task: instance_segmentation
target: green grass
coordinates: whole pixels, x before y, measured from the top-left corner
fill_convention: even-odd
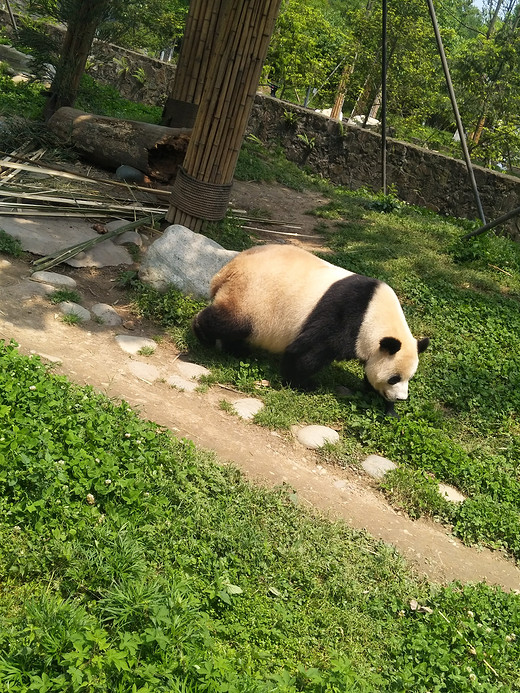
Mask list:
[[[76,108],[101,115],[154,123],[160,122],[162,108],[158,107],[148,106],[130,101],[121,97],[114,88],[102,85],[88,75],[84,75],[82,79],[78,97],[75,103]],[[2,96],[0,103],[0,115],[7,117],[25,118],[28,122],[41,120],[45,101],[43,84],[39,82],[23,82],[15,85],[11,78],[0,71],[0,92]],[[47,136],[42,132],[43,137]]]
[[[520,598],[483,585],[434,588],[410,576],[394,550],[342,525],[312,517],[289,487],[269,492],[249,485],[234,468],[220,466],[188,442],[175,439],[152,423],[140,420],[125,404],[116,405],[88,388],[79,388],[52,374],[36,357],[22,357],[13,345],[0,344],[0,681],[8,691],[170,692],[193,691],[342,693],[346,691],[515,691],[520,685]]]
[[[58,304],[62,302],[70,302],[80,304],[82,299],[80,294],[76,290],[66,289],[59,289],[52,292],[49,296],[49,300],[54,304]]]
[[[0,227],[0,253],[16,258],[23,257],[23,248],[21,243],[18,239],[14,238],[8,234],[2,229]]]

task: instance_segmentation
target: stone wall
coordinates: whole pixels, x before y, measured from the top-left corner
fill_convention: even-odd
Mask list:
[[[375,191],[381,190],[381,138],[379,134],[333,121],[327,117],[268,96],[256,96],[247,132],[254,135],[264,142],[280,142],[289,160],[308,168],[313,172],[351,189],[356,189],[364,186]],[[387,142],[387,185],[395,187],[398,196],[409,203],[426,207],[442,214],[478,219],[478,212],[464,161],[451,158],[430,150],[389,138]],[[476,166],[474,171],[483,209],[488,222],[520,205],[520,179]],[[508,222],[507,231],[520,240],[520,221],[518,217]]]
[[[106,42],[94,40],[86,71],[102,84],[115,87],[124,98],[149,105],[163,106],[172,86],[176,68],[175,64],[164,62],[147,56]],[[12,35],[12,28],[7,11],[0,9],[0,23],[8,33]],[[47,24],[48,33],[58,38],[63,37],[65,33],[65,28]]]

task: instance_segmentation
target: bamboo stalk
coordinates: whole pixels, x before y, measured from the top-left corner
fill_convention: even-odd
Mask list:
[[[199,181],[220,185],[229,185],[232,180],[241,143],[246,127],[268,45],[281,0],[248,0],[244,3],[237,0],[221,0],[217,35],[215,39],[213,61],[208,71],[204,93],[199,106],[198,113],[184,162],[184,168],[187,174]],[[172,205],[167,214],[167,219],[193,228],[202,224],[194,215],[181,212]]]
[[[164,209],[142,205],[138,207],[129,205],[108,205],[98,202],[90,202],[87,200],[79,200],[81,201],[62,199],[53,199],[49,197],[43,196],[30,199],[44,200],[49,198],[54,202],[59,202],[62,206],[58,205],[47,205],[33,204],[29,202],[22,202],[14,204],[0,201],[0,208],[5,207],[13,207],[25,209],[36,209],[49,210],[54,209],[63,211],[63,205],[72,207],[72,211],[96,212],[101,211],[113,214],[120,213],[138,212],[145,213],[156,213],[160,214],[164,212]],[[15,195],[11,193],[10,197],[20,197],[20,195]]]
[[[154,220],[158,221],[162,219],[162,216],[158,217],[151,216],[142,218],[129,223],[113,231],[106,234],[97,236],[59,251],[47,256],[35,260],[33,264],[38,271],[49,269],[60,263],[70,259],[80,253],[104,241],[115,237],[140,226],[144,225],[153,224]]]
[[[231,23],[225,30],[233,37],[232,41],[226,40],[221,54],[220,71],[218,78],[221,88],[218,94],[218,98],[213,106],[213,117],[210,123],[206,147],[201,151],[202,155],[196,163],[199,179],[215,183],[225,183],[230,182],[218,176],[212,176],[212,170],[214,162],[218,162],[227,149],[227,145],[229,114],[233,109],[234,105],[232,97],[236,87],[243,90],[243,85],[240,78],[244,68],[246,50],[251,40],[251,25],[254,20],[254,2],[243,3],[240,11],[231,16]],[[229,68],[229,61],[232,61],[231,70]]]
[[[62,168],[52,168],[39,164],[36,166],[15,162],[11,162],[1,158],[0,163],[0,167],[4,166],[8,168],[24,170],[28,172],[45,173],[58,177],[61,177],[72,180],[94,183],[99,183],[114,186],[124,187],[128,189],[141,191],[149,194],[169,196],[171,191],[146,188],[141,186],[131,185],[122,181],[85,176],[68,171]],[[5,154],[0,151],[0,156]],[[15,157],[23,160],[23,157]]]

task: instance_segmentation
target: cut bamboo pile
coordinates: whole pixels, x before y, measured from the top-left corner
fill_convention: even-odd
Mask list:
[[[194,199],[203,197],[203,187],[199,183],[208,183],[214,186],[222,186],[221,200],[215,200],[215,207],[222,207],[222,199],[229,200],[230,188],[240,148],[244,135],[268,46],[281,0],[221,0],[220,13],[214,48],[205,82],[205,86],[183,167],[188,178],[194,179]],[[204,211],[191,201],[186,205],[183,195],[176,191],[177,180],[185,188],[187,179],[181,175],[177,177],[172,196],[172,203],[167,215],[168,221],[184,225],[195,231],[199,231],[205,218]],[[211,191],[215,197],[219,190],[213,187]]]

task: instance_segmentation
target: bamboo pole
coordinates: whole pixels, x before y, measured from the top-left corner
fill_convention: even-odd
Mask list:
[[[183,170],[177,176],[167,217],[168,221],[185,225],[194,230],[200,228],[204,219],[222,218],[225,214],[235,167],[270,39],[278,12],[281,0],[221,0],[221,8],[214,50],[206,80],[206,84],[184,162]],[[205,205],[190,202],[191,198],[206,198],[207,206],[213,204],[212,196],[219,198],[215,203],[215,210],[200,209]],[[209,215],[219,213],[219,217]]]
[[[210,59],[212,58],[222,0],[191,0],[185,27],[184,35],[176,70],[175,80],[163,110],[162,125],[174,126],[187,125],[191,127],[194,120],[197,107],[201,100]]]

